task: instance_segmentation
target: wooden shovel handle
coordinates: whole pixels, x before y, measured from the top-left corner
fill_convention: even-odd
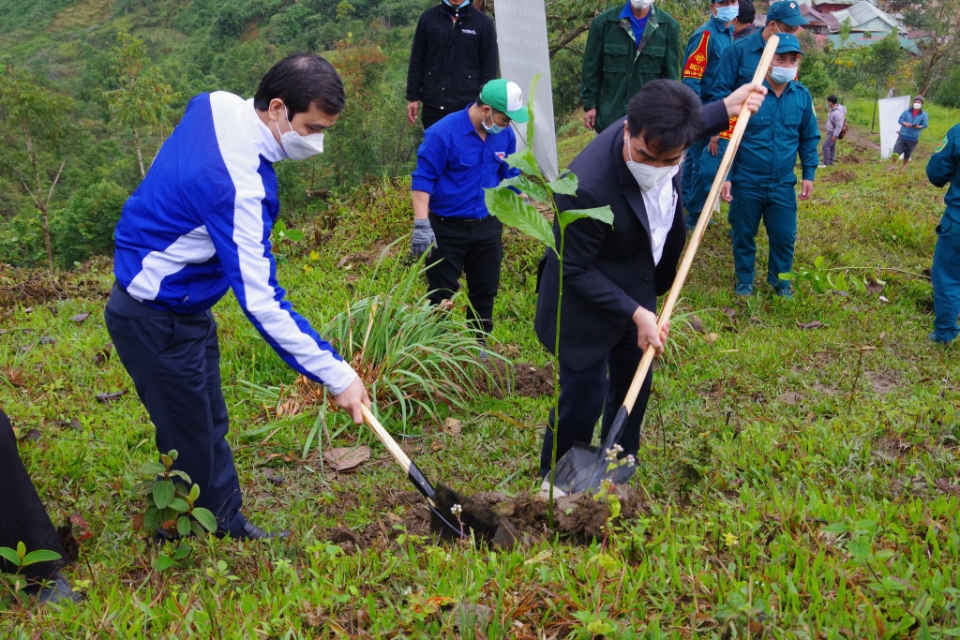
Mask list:
[[[692,234],[670,291],[662,307],[658,320],[658,329],[663,327],[670,319],[681,290],[689,273],[694,258],[712,214],[714,206],[740,144],[751,115],[746,102],[742,109],[708,196],[705,202],[697,225]],[[623,404],[630,413],[632,409],[655,356],[655,349],[651,346],[646,349]],[[774,35],[768,40],[752,81],[758,84],[762,83],[779,43],[779,37]]]
[[[385,428],[379,422],[367,406],[361,404],[361,410],[364,420],[367,424],[381,441],[405,472],[409,474],[411,466],[411,460]]]

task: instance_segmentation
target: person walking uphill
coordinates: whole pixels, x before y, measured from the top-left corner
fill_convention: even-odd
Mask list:
[[[944,198],[946,209],[936,230],[938,237],[934,254],[932,270],[932,280],[934,300],[934,331],[928,336],[932,341],[945,344],[954,341],[960,333],[958,318],[960,314],[960,125],[955,125],[947,134],[927,164],[926,171],[929,181],[936,187],[950,186]]]
[[[487,83],[476,102],[459,112],[445,118],[425,132],[424,140],[418,150],[416,167],[412,175],[412,203],[415,220],[410,252],[417,259],[436,242],[426,260],[430,302],[439,304],[450,299],[459,289],[459,277],[465,273],[471,307],[468,314],[483,345],[486,334],[492,333],[494,300],[498,291],[502,256],[502,223],[487,211],[483,189],[495,187],[504,179],[519,175],[519,170],[510,167],[505,159],[516,151],[516,139],[509,122],[526,123],[528,116],[519,85],[499,78]]]
[[[580,91],[584,112],[584,125],[598,133],[625,115],[629,101],[646,83],[656,79],[679,79],[679,23],[665,11],[654,6],[654,0],[628,0],[624,5],[616,6],[596,16],[590,26],[582,64]]]
[[[846,120],[846,108],[838,103],[838,98],[834,95],[830,95],[827,100],[829,111],[826,127],[826,138],[822,144],[823,163],[821,166],[831,166],[834,164],[836,152],[836,145]]]
[[[898,156],[902,155],[901,171],[910,160],[918,143],[922,130],[929,126],[929,116],[923,109],[923,98],[919,96],[914,99],[913,107],[904,111],[899,118],[900,129],[893,150],[893,155],[887,171],[893,170],[896,165]]]
[[[474,101],[484,85],[498,76],[498,47],[493,21],[476,7],[471,7],[471,0],[444,0],[422,13],[417,24],[408,66],[406,97],[408,101],[407,116],[411,125],[416,123],[420,101],[423,105],[421,119],[424,129],[428,128],[447,115],[461,110]]]
[[[779,274],[791,271],[797,227],[797,205],[795,165],[799,154],[802,167],[802,184],[800,200],[811,198],[818,161],[817,149],[820,136],[811,93],[796,80],[801,54],[800,43],[794,35],[782,34],[771,66],[763,83],[770,88],[760,109],[750,120],[727,182],[723,186],[721,197],[731,204],[728,215],[730,225],[737,282],[735,294],[745,296],[752,295],[754,287],[756,254],[756,236],[762,219],[769,239],[768,282],[778,296],[791,297],[790,282],[779,279]]]
[[[291,305],[278,283],[270,239],[279,209],[274,163],[283,159],[302,160],[322,152],[324,131],[335,123],[346,102],[342,81],[331,64],[321,56],[295,53],[274,65],[262,79],[253,100],[222,92],[199,95],[191,100],[180,123],[161,148],[147,176],[126,203],[115,232],[115,283],[105,310],[106,325],[119,356],[155,426],[157,447],[162,454],[174,449],[180,453],[173,468],[185,471],[200,488],[199,504],[217,516],[218,534],[239,538],[272,537],[243,517],[239,479],[227,439],[228,417],[219,369],[220,349],[212,308],[231,288],[248,319],[289,366],[314,381],[324,385],[358,425],[362,422],[361,406],[371,403],[358,375]]]
[[[673,282],[686,237],[679,173],[682,154],[688,146],[703,135],[720,132],[748,99],[752,112],[759,108],[765,88],[749,84],[724,100],[703,107],[697,95],[678,81],[656,80],[647,84],[630,102],[629,114],[591,141],[569,166],[580,183],[575,196],[558,195],[555,202],[561,211],[610,206],[614,217],[612,226],[592,219],[580,219],[568,225],[565,232],[563,305],[560,332],[559,371],[561,389],[557,435],[557,460],[569,451],[575,441],[590,443],[598,417],[603,413],[602,435],[604,439],[625,396],[645,349],[651,346],[661,353],[670,327],[659,332],[655,315],[657,295],[667,292]],[[549,351],[555,351],[559,289],[559,263],[553,251],[548,249],[541,260],[535,328],[538,338]],[[619,441],[625,455],[637,455],[641,425],[653,378],[648,376]],[[551,411],[540,458],[540,476],[545,479],[550,472],[555,420]],[[558,220],[554,222],[554,233],[559,234]]]
[[[693,33],[686,46],[681,76],[684,84],[692,89],[700,98],[703,105],[711,102],[711,85],[723,52],[733,41],[733,22],[739,12],[739,0],[710,0],[711,17]],[[690,230],[695,227],[710,187],[706,180],[697,179],[702,164],[711,183],[719,166],[720,159],[726,147],[726,139],[722,143],[719,136],[697,140],[686,153],[682,174],[683,197],[687,207],[687,226]],[[703,184],[707,185],[704,191]]]

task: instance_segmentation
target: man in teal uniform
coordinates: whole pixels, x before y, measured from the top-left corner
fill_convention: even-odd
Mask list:
[[[665,11],[653,6],[655,0],[628,0],[625,4],[614,7],[598,15],[591,24],[583,59],[580,92],[584,110],[584,125],[599,132],[607,126],[625,117],[630,99],[648,82],[655,79],[679,79],[679,23]]]
[[[733,30],[732,23],[739,13],[739,0],[710,0],[711,17],[693,33],[686,46],[682,71],[682,82],[693,90],[700,98],[703,105],[711,102],[710,86],[723,52],[733,42]],[[687,203],[687,228],[695,227],[707,193],[699,194],[697,179],[701,158],[705,151],[712,158],[719,156],[719,136],[697,140],[686,152],[682,177],[683,201]],[[709,165],[711,159],[705,159]]]
[[[934,330],[929,336],[932,341],[945,344],[954,340],[960,333],[957,320],[960,313],[960,125],[956,125],[949,131],[928,163],[926,170],[928,178],[933,185],[941,187],[951,183],[944,200],[947,207],[937,229],[938,238],[933,259],[932,276],[935,315]]]
[[[747,37],[737,40],[724,51],[711,87],[711,96],[713,100],[722,99],[744,84],[751,81],[760,61],[765,44],[771,35],[793,34],[802,26],[809,24],[800,12],[800,6],[797,0],[781,0],[770,5],[765,28]]]
[[[819,159],[817,150],[820,136],[811,93],[795,79],[801,56],[800,42],[792,34],[782,34],[772,65],[766,75],[764,85],[770,88],[760,109],[751,117],[728,181],[724,183],[722,198],[732,203],[728,217],[732,230],[733,250],[737,281],[735,294],[748,296],[753,292],[756,255],[755,237],[762,219],[769,239],[768,281],[778,296],[791,297],[790,282],[779,279],[779,274],[791,271],[797,227],[797,205],[795,165],[799,152],[802,168],[801,200],[810,199]]]

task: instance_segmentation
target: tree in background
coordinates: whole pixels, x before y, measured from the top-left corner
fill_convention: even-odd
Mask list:
[[[54,264],[50,228],[50,204],[68,158],[66,144],[74,130],[73,119],[74,102],[70,97],[41,87],[27,74],[8,66],[0,70],[0,138],[3,142],[3,152],[0,156],[0,171],[25,190],[41,215],[47,264],[52,269]]]
[[[150,63],[143,40],[122,31],[117,34],[117,46],[112,49],[113,59],[112,69],[117,75],[117,89],[106,93],[111,114],[115,122],[132,130],[141,177],[145,177],[141,138],[158,132],[160,137],[158,148],[162,143],[173,114],[172,106],[180,97],[164,79],[158,68]]]
[[[960,61],[960,0],[897,0],[889,3],[890,8],[901,13],[905,24],[912,29],[924,32],[917,40],[921,55],[915,69],[915,80],[919,94],[932,95],[942,81]]]

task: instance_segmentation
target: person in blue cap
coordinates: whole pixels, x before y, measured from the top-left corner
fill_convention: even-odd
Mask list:
[[[739,13],[739,0],[710,0],[711,17],[692,34],[686,46],[681,76],[682,82],[699,96],[703,105],[711,102],[710,88],[723,51],[733,43],[733,21]],[[719,136],[699,139],[687,150],[682,173],[682,187],[684,200],[687,204],[687,227],[691,229],[696,225],[706,192],[700,198],[696,180],[702,156],[706,149],[711,158],[719,156]]]
[[[471,323],[478,331],[479,342],[485,343],[485,335],[492,331],[494,299],[498,291],[502,256],[502,223],[488,212],[483,189],[495,187],[504,179],[519,176],[519,171],[509,166],[505,159],[516,151],[516,137],[509,123],[527,123],[528,115],[519,85],[504,79],[496,79],[485,84],[478,99],[461,111],[450,114],[428,129],[417,153],[417,164],[412,176],[412,199],[414,226],[410,252],[416,259],[428,250],[426,276],[430,291],[429,298],[434,305],[445,304],[460,288],[459,279],[464,273],[467,281]]]
[[[771,4],[767,14],[767,21],[764,29],[744,38],[738,39],[729,47],[724,52],[715,75],[711,92],[713,99],[722,99],[744,84],[751,81],[758,66],[767,40],[773,35],[794,34],[803,26],[809,23],[801,14],[799,1],[795,0],[781,0]]]
[[[798,154],[802,165],[802,184],[800,200],[808,200],[812,195],[816,169],[819,163],[818,146],[820,135],[811,94],[796,78],[802,53],[798,39],[793,34],[782,34],[771,66],[763,83],[770,88],[761,107],[750,120],[729,177],[720,196],[731,205],[728,217],[732,230],[733,251],[737,282],[735,290],[736,295],[750,296],[753,292],[756,255],[755,237],[762,219],[769,239],[768,281],[778,296],[791,297],[790,283],[779,278],[780,273],[791,272],[797,227],[797,196],[794,190],[797,180],[794,170]]]
[[[958,318],[960,314],[960,123],[949,130],[927,165],[926,170],[929,181],[936,187],[950,186],[944,198],[946,209],[936,230],[938,237],[933,259],[932,278],[935,317],[934,330],[928,337],[935,342],[945,344],[954,341],[960,333]]]

